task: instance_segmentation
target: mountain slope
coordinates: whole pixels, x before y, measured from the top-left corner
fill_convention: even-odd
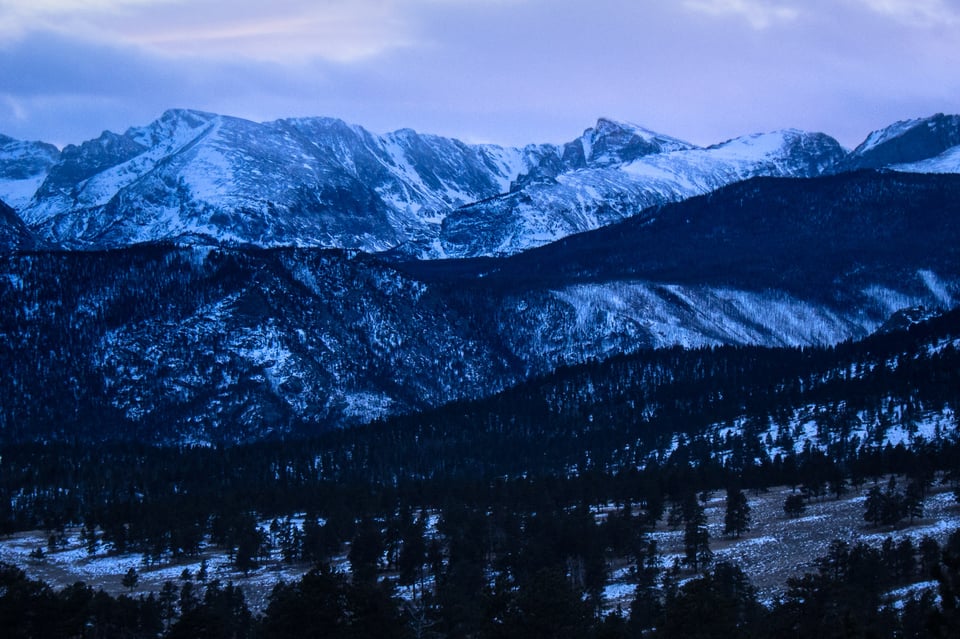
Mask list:
[[[817,176],[829,171],[845,156],[837,141],[822,134],[809,134],[792,130],[742,137],[707,148],[697,148],[677,142],[657,145],[655,152],[613,156],[608,152],[596,156],[598,133],[588,129],[581,141],[582,147],[591,151],[585,160],[568,145],[563,158],[575,158],[551,173],[538,167],[533,170],[538,179],[522,179],[511,193],[458,209],[445,218],[441,234],[442,254],[454,257],[511,254],[579,232],[595,229],[636,215],[644,209],[706,193],[731,183],[758,176],[803,177]],[[598,129],[610,129],[609,124]]]
[[[149,125],[119,134],[106,132],[97,139],[63,149],[30,200],[21,194],[14,207],[40,236],[68,248],[116,248],[142,242],[169,241],[286,246],[350,247],[372,252],[395,247],[409,255],[435,257],[509,254],[631,216],[652,205],[679,200],[757,175],[806,176],[828,172],[844,155],[838,144],[828,136],[790,131],[742,138],[705,149],[638,127],[603,119],[567,145],[532,145],[519,149],[474,144],[403,130],[381,136],[330,118],[291,119],[261,124],[208,113],[174,110]]]
[[[941,113],[930,117],[901,121],[883,129],[871,133],[864,142],[851,152],[844,165],[845,169],[878,168],[888,166],[909,164],[931,159],[954,147],[960,146],[960,115],[945,115]]]
[[[43,181],[50,169],[59,160],[60,152],[55,147],[46,143],[19,141],[0,134],[0,199],[17,210],[26,206]]]
[[[512,258],[410,262],[391,256],[327,250],[272,250],[153,246],[111,251],[22,254],[6,259],[0,279],[0,305],[7,310],[0,325],[0,359],[9,364],[0,384],[0,428],[11,436],[38,431],[66,437],[80,429],[124,433],[150,441],[235,441],[283,432],[304,421],[317,428],[359,423],[379,416],[414,411],[460,398],[480,397],[563,365],[656,346],[734,344],[797,345],[829,344],[877,330],[897,309],[951,307],[960,292],[959,176],[859,173],[806,180],[761,178],[724,188],[715,194],[660,208],[646,217],[577,236]]]
[[[752,291],[784,290],[800,296],[837,302],[831,289],[863,290],[882,279],[887,285],[909,289],[916,280],[917,268],[952,276],[960,274],[960,251],[947,239],[960,233],[960,176],[870,172],[866,171],[804,180],[759,178],[729,186],[717,192],[647,212],[644,216],[566,239],[488,266],[478,261],[467,273],[513,287],[547,286],[574,281],[587,283],[636,278],[679,283],[734,287]],[[426,273],[443,274],[443,266],[415,265]],[[951,305],[953,298],[944,294],[943,303]]]
[[[910,163],[893,165],[891,168],[898,171],[920,173],[949,173],[960,174],[960,145],[953,147],[934,157]]]
[[[33,235],[13,209],[0,200],[0,253],[32,249],[36,248],[37,243]]]
[[[52,168],[33,201],[21,212],[25,220],[42,234],[64,245],[82,248],[127,246],[132,243],[204,236],[210,241],[279,245],[346,246],[378,251],[421,233],[428,233],[438,211],[497,194],[526,167],[538,149],[508,150],[493,146],[468,146],[456,141],[402,130],[382,137],[336,120],[316,118],[259,124],[240,119],[189,111],[170,111],[151,125],[119,135],[107,132],[96,140],[65,148],[60,162]]]

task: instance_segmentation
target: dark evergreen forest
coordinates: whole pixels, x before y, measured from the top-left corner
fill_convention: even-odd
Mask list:
[[[285,560],[316,566],[298,581],[277,584],[263,613],[252,613],[240,588],[212,580],[168,587],[148,597],[112,596],[83,584],[56,591],[10,566],[0,571],[0,624],[7,636],[266,637],[308,636],[379,637],[950,637],[960,623],[960,532],[946,541],[892,542],[879,547],[837,540],[809,573],[790,579],[777,600],[761,602],[749,577],[737,565],[712,561],[698,494],[727,490],[727,534],[738,535],[750,525],[741,491],[796,486],[798,498],[784,510],[801,512],[805,501],[896,475],[907,489],[879,488],[868,497],[864,526],[882,527],[914,517],[933,481],[960,482],[960,450],[955,421],[960,412],[960,312],[953,311],[915,325],[829,348],[781,349],[750,347],[649,351],[567,368],[485,399],[316,435],[309,423],[268,441],[230,446],[151,446],[122,439],[104,442],[9,438],[0,445],[0,525],[4,534],[37,528],[50,531],[52,545],[66,526],[82,525],[91,543],[117,553],[140,553],[147,564],[196,555],[209,543],[230,554],[238,570],[253,570],[271,548],[280,548]],[[679,566],[663,566],[649,531],[665,515],[684,531],[685,559]],[[636,589],[630,609],[605,609],[602,592],[614,562],[628,562]],[[908,429],[931,413],[954,416],[951,428],[908,444],[890,445],[885,433],[895,426]],[[796,447],[790,423],[799,408],[815,414],[818,444]],[[885,593],[921,580],[937,584],[894,605]],[[331,569],[331,559],[347,552],[350,574]],[[414,598],[398,598],[400,586],[413,587]],[[426,531],[429,517],[436,517],[435,533]]]

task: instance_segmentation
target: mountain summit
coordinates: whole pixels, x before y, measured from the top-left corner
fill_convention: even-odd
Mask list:
[[[960,172],[960,116],[942,116],[901,122],[874,133],[850,155],[830,136],[791,129],[744,136],[704,148],[634,125],[603,118],[569,143],[530,145],[520,148],[466,144],[457,140],[404,129],[381,135],[333,118],[300,118],[261,123],[200,111],[169,110],[153,123],[64,148],[0,138],[0,194],[40,240],[69,249],[117,248],[147,242],[350,248],[373,252],[390,249],[418,259],[509,255],[639,215],[652,207],[697,196],[752,177],[810,177],[848,170],[883,167],[912,172]]]
[[[900,121],[888,127],[873,132],[851,153],[847,163],[848,168],[879,168],[894,165],[904,165],[933,159],[946,151],[960,145],[960,115],[945,115],[941,113],[930,117]]]
[[[28,142],[16,140],[0,134],[0,199],[16,209],[21,209],[29,203],[50,169],[59,159],[60,151],[52,145],[39,142]]]

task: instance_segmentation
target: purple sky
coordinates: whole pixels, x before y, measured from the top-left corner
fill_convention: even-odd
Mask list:
[[[403,127],[480,142],[514,144],[569,141],[601,116],[624,120],[700,144],[712,144],[741,134],[790,127],[829,133],[852,148],[872,130],[902,119],[960,110],[960,0],[270,0],[4,0],[0,5],[0,132],[21,139],[40,139],[63,145],[150,122],[170,107],[195,108],[262,121],[291,116],[332,115],[381,133]]]

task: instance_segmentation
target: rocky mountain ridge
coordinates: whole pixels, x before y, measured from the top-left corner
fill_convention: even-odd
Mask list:
[[[886,167],[915,172],[956,172],[960,117],[942,115],[899,123],[873,134],[849,155],[829,136],[790,130],[746,136],[703,148],[635,126],[603,119],[567,145],[530,145],[520,148],[465,144],[456,140],[402,130],[382,135],[330,118],[287,119],[263,124],[197,111],[171,110],[151,124],[119,134],[109,133],[59,152],[49,145],[0,139],[0,198],[13,207],[39,240],[66,248],[115,248],[151,241],[237,245],[354,248],[370,252],[390,249],[421,258],[509,255],[637,215],[651,207],[707,193],[728,184],[758,176],[809,177],[865,167]]]

